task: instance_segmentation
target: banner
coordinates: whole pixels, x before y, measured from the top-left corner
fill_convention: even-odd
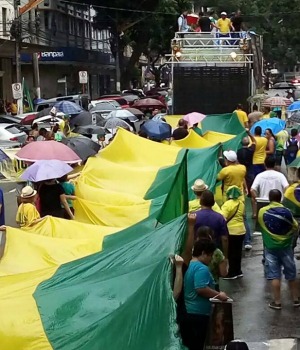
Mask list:
[[[224,303],[216,301],[213,304],[213,310],[211,318],[210,323],[209,331],[206,343],[205,350],[223,350],[228,343],[234,339],[233,323],[232,308],[232,303],[228,302]]]

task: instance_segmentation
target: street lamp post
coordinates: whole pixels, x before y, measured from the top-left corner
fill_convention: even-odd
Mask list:
[[[15,52],[16,72],[16,81],[17,83],[21,83],[21,69],[20,52],[21,26],[21,22],[20,20],[18,7],[20,4],[20,0],[14,0],[14,6],[15,18],[16,28],[15,47]]]

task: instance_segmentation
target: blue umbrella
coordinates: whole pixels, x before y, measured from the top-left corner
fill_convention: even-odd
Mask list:
[[[300,110],[300,101],[295,101],[295,102],[291,104],[288,108],[288,111],[296,111]]]
[[[266,129],[271,129],[274,135],[275,133],[275,136],[278,132],[282,131],[285,127],[285,123],[283,120],[276,118],[271,118],[269,119],[265,119],[257,122],[253,125],[251,129],[251,133],[254,134],[255,127],[260,126],[262,129],[262,133],[264,134]]]
[[[162,121],[149,120],[142,125],[141,130],[145,132],[148,136],[148,137],[153,138],[160,140],[166,139],[171,137],[172,131],[172,129],[170,125]]]
[[[60,178],[69,173],[73,170],[69,165],[62,161],[58,160],[39,160],[32,165],[28,167],[22,175],[22,179],[28,181],[37,182],[52,179]]]
[[[83,108],[75,103],[74,102],[66,101],[62,101],[57,103],[53,106],[58,110],[66,115],[76,115],[82,112],[83,110]]]

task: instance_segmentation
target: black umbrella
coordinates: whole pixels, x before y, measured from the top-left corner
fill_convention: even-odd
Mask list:
[[[87,125],[83,126],[79,126],[76,128],[75,128],[74,132],[85,135],[98,134],[104,130],[103,127],[95,125]]]
[[[75,152],[82,160],[84,162],[90,157],[95,155],[99,152],[100,148],[100,145],[88,138],[83,136],[78,136],[80,137],[75,137],[63,139],[63,143]]]
[[[83,126],[92,125],[99,125],[104,118],[100,115],[96,113],[94,114],[89,113],[91,112],[84,111],[79,114],[75,116],[72,116],[70,120],[70,125],[73,127]]]
[[[50,114],[50,112],[53,107],[49,107],[44,109],[43,110],[38,113],[37,112],[36,119],[39,118],[46,116],[49,116]]]

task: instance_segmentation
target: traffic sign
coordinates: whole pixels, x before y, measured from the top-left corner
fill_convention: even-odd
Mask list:
[[[87,71],[80,71],[79,74],[79,83],[82,84],[87,84],[88,82],[88,75]]]
[[[14,83],[13,85],[12,83],[12,88],[13,98],[17,100],[24,98],[23,97],[23,93],[22,84],[20,83]]]

